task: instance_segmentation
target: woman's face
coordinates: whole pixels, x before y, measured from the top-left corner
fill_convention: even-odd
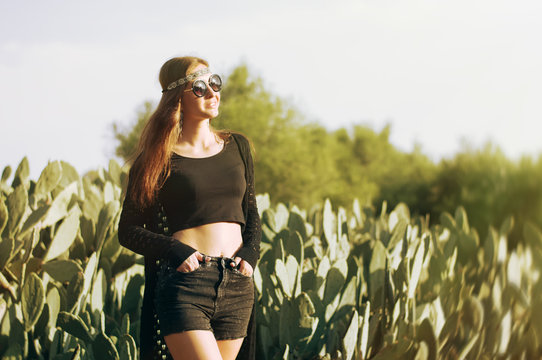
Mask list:
[[[201,76],[187,83],[182,95],[182,108],[184,119],[202,120],[215,118],[219,114],[220,92],[214,92],[208,85],[209,77],[213,74],[209,73]],[[202,97],[197,97],[192,90],[192,83],[197,80],[203,80],[207,86],[207,93]],[[203,64],[199,64],[194,67],[189,68],[188,74],[190,74],[207,67]]]

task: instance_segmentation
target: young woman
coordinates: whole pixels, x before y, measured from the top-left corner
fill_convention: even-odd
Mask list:
[[[243,135],[214,130],[209,122],[219,114],[221,78],[211,72],[205,60],[193,57],[181,57],[168,60],[161,68],[159,78],[163,93],[160,103],[146,125],[139,143],[138,155],[130,171],[128,185],[118,230],[120,244],[145,257],[146,284],[141,319],[141,357],[146,358],[151,343],[152,313],[157,315],[160,331],[174,359],[235,359],[245,338],[254,303],[254,288],[252,276],[259,254],[261,231],[255,196],[253,164],[248,140]],[[156,219],[161,209],[165,214],[170,236],[156,233]]]

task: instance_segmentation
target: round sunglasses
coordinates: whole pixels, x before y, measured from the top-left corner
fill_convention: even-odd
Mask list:
[[[196,97],[202,97],[206,95],[209,87],[215,92],[220,92],[222,85],[222,80],[218,74],[212,74],[209,78],[206,84],[204,80],[198,79],[200,80],[195,80],[192,84],[192,88],[183,91],[192,91]]]

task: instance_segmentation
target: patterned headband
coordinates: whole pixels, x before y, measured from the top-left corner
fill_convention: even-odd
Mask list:
[[[209,68],[205,68],[188,75],[187,76],[169,84],[166,89],[162,90],[162,93],[173,89],[177,87],[185,84],[192,80],[193,80],[201,76],[212,72]]]

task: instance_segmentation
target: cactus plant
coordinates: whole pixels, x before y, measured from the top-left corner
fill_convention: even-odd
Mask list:
[[[359,201],[354,199],[352,209],[334,208],[328,199],[307,211],[301,210],[294,205],[272,204],[268,195],[258,195],[263,231],[260,261],[253,274],[257,292],[258,357],[264,359],[344,358],[348,359],[427,358],[539,358],[542,354],[542,280],[542,232],[529,222],[523,228],[524,243],[512,250],[507,247],[507,238],[516,224],[509,217],[482,240],[470,225],[467,213],[461,207],[452,215],[443,213],[438,224],[429,226],[426,218],[414,217],[403,203],[389,212],[385,203],[379,215],[369,208],[362,209]],[[0,356],[7,358],[92,359],[136,359],[140,310],[144,278],[141,258],[120,247],[116,233],[120,207],[122,183],[127,172],[112,160],[108,167],[81,176],[66,162],[50,162],[36,181],[29,179],[28,161],[25,157],[12,175],[10,167],[4,168],[0,184]]]

